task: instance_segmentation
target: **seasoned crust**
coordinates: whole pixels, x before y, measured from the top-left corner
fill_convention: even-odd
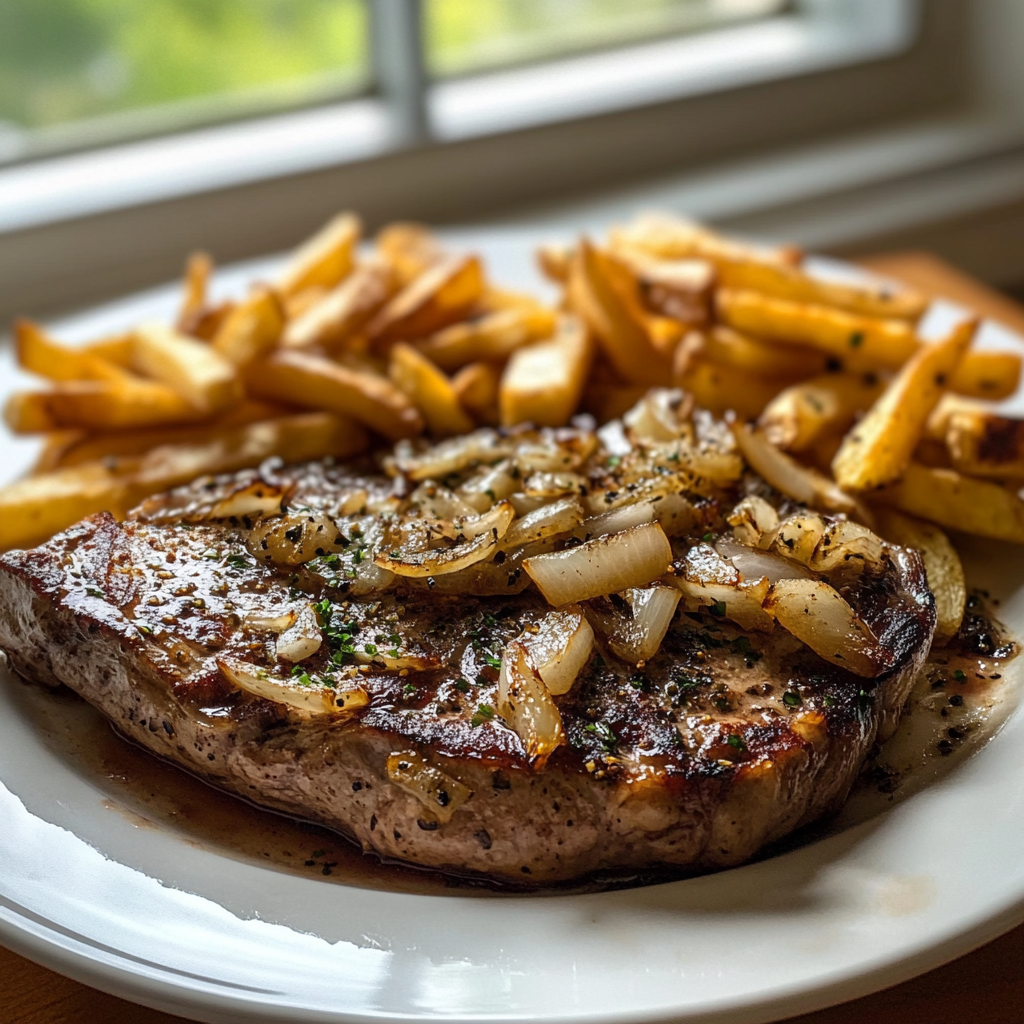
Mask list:
[[[869,682],[826,663],[788,634],[746,636],[710,615],[679,615],[657,655],[640,673],[611,659],[595,658],[558,704],[568,737],[542,770],[531,768],[517,735],[482,709],[495,706],[495,653],[547,610],[535,592],[491,599],[450,596],[412,587],[349,603],[346,613],[370,634],[393,631],[438,658],[440,669],[404,675],[369,671],[362,678],[370,703],[346,718],[318,718],[240,693],[226,683],[215,662],[226,654],[265,664],[273,656],[265,635],[239,618],[240,596],[274,605],[296,587],[317,586],[300,572],[251,563],[235,532],[221,525],[162,525],[96,515],[35,550],[0,557],[0,643],[18,673],[41,682],[65,684],[95,705],[126,735],[214,783],[264,805],[327,824],[386,858],[520,882],[558,882],[605,869],[632,870],[663,864],[697,870],[740,864],[764,845],[842,803],[870,747],[892,727],[930,644],[935,614],[918,555],[897,549],[887,571],[867,575],[845,595],[896,656],[889,674]],[[414,749],[470,787],[474,795],[444,824],[431,819],[421,803],[387,778],[388,755]],[[308,503],[327,503],[349,480],[345,470],[316,464],[281,472]],[[360,486],[389,486],[362,476]]]

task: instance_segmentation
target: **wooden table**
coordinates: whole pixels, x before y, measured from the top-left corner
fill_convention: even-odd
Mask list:
[[[959,960],[905,984],[856,1001],[799,1018],[800,1024],[870,1024],[893,1021],[902,1024],[999,1024],[1024,1023],[1024,925],[1004,937]],[[182,1019],[143,1008],[73,982],[0,947],[0,1024],[171,1024]],[[948,297],[1008,326],[1024,336],[1024,308],[926,253],[883,254],[861,260],[865,266],[906,282],[926,293]]]

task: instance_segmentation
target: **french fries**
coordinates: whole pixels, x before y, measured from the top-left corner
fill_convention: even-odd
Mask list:
[[[459,397],[451,381],[438,367],[409,344],[400,341],[390,350],[389,377],[409,398],[414,407],[419,408],[430,431],[437,436],[449,436],[468,432],[473,429],[474,423],[460,403]]]
[[[960,395],[991,400],[999,400],[1007,398],[1014,394],[1019,386],[1024,359],[1020,354],[1002,351],[974,350],[967,353],[953,373],[949,382],[950,390]]]
[[[676,385],[691,393],[699,405],[717,414],[732,410],[744,419],[753,418],[773,399],[785,382],[762,378],[738,369],[723,367],[699,358],[687,359],[685,351],[681,346],[672,379]]]
[[[380,256],[393,270],[401,286],[406,286],[434,265],[442,261],[445,255],[441,245],[428,228],[420,224],[397,222],[382,228],[375,240],[375,248]]]
[[[817,350],[792,346],[777,346],[743,334],[731,328],[720,325],[716,325],[702,334],[701,357],[720,366],[728,367],[759,376],[791,380],[825,374],[829,367],[829,357]]]
[[[945,644],[955,636],[960,627],[966,603],[966,586],[963,568],[956,550],[944,532],[934,525],[904,514],[892,508],[876,508],[875,513],[877,531],[884,538],[899,545],[919,550],[924,560],[928,584],[935,598],[937,621],[934,641],[940,645]]]
[[[451,384],[462,406],[479,422],[495,425],[498,421],[498,406],[501,369],[494,363],[477,362],[466,365],[452,377]]]
[[[423,340],[417,346],[422,353],[443,370],[452,372],[473,361],[479,360],[501,362],[509,358],[515,350],[532,342],[551,336],[556,326],[555,311],[539,306],[510,308],[491,313],[473,321],[455,324],[440,331]]]
[[[202,413],[208,414],[223,410],[241,401],[243,390],[235,367],[222,355],[211,347],[160,324],[146,324],[134,332],[132,359],[135,370],[144,376],[163,383]]]
[[[579,404],[594,353],[594,346],[587,330],[577,318],[566,318],[554,337],[517,350],[509,361],[501,380],[499,395],[501,423],[507,427],[522,422],[531,422],[539,426],[558,426],[567,422]]]
[[[208,254],[201,252],[191,254],[186,264],[183,295],[177,323],[178,329],[185,333],[191,333],[193,328],[206,311],[209,282],[213,269],[213,262]]]
[[[451,256],[433,264],[416,277],[386,305],[368,325],[366,334],[377,346],[384,346],[395,341],[421,338],[463,318],[480,298],[484,289],[483,268],[476,256]]]
[[[953,466],[960,472],[987,478],[1022,480],[1024,476],[1024,420],[1005,417],[980,409],[959,408],[950,413],[945,429],[945,444]]]
[[[54,381],[107,380],[124,380],[128,374],[115,363],[107,360],[100,352],[72,348],[60,344],[48,335],[42,328],[30,321],[22,319],[14,323],[14,339],[16,356],[19,366],[28,371]]]
[[[253,290],[248,298],[233,308],[224,319],[213,336],[211,347],[235,367],[243,367],[268,352],[276,346],[284,329],[286,314],[279,297],[273,290],[260,286]]]
[[[350,272],[354,264],[355,250],[361,236],[361,223],[353,213],[343,213],[333,219],[294,253],[278,276],[276,282],[276,289],[287,300],[310,288],[333,288]]]
[[[620,376],[627,381],[651,385],[662,384],[671,377],[671,363],[653,345],[644,327],[638,303],[625,289],[623,275],[604,254],[595,249],[586,239],[582,239],[572,260],[567,295],[572,310],[584,320]]]
[[[1016,493],[993,482],[967,476],[951,469],[927,467],[912,461],[905,469],[900,479],[874,494],[874,499],[917,517],[952,530],[1019,544],[1024,543],[1024,502]]]
[[[908,362],[867,414],[847,436],[832,462],[833,475],[840,487],[850,491],[870,490],[898,479],[908,464],[929,417],[942,396],[950,376],[973,341],[978,325],[976,319],[960,323],[946,339],[923,348]]]
[[[354,370],[318,356],[297,351],[279,350],[265,359],[251,364],[244,373],[249,392],[264,398],[289,402],[302,407],[325,410],[352,417],[392,441],[414,436],[422,432],[424,424],[421,414],[401,390],[385,377],[365,370]]]
[[[852,426],[858,414],[871,407],[883,389],[881,381],[873,375],[859,375],[833,372],[787,387],[767,403],[759,417],[759,425],[769,443],[785,451],[805,451],[811,448],[823,437],[840,435]]]

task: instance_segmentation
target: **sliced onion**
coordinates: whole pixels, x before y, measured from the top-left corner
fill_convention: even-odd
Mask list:
[[[285,565],[297,565],[306,563],[317,557],[340,550],[345,540],[333,519],[322,511],[314,510],[292,512],[257,522],[246,534],[246,544],[250,552],[260,560]]]
[[[876,677],[893,665],[893,655],[882,647],[870,628],[838,592],[826,583],[818,580],[801,579],[780,581],[772,586],[763,606],[782,626],[812,649],[823,659],[863,677]]]
[[[245,486],[222,498],[213,505],[209,512],[209,519],[250,517],[255,519],[279,514],[285,491],[281,487],[269,485],[261,481],[256,481]]]
[[[400,576],[415,577],[437,576],[458,571],[489,557],[497,547],[499,540],[505,535],[515,516],[514,510],[510,502],[499,502],[489,512],[455,521],[453,527],[457,537],[450,547],[413,549],[404,544],[400,523],[390,523],[384,533],[383,545],[374,558],[375,564]]]
[[[411,671],[428,671],[435,670],[441,667],[441,662],[438,657],[431,655],[421,655],[401,654],[393,656],[381,651],[374,655],[358,650],[351,654],[355,662],[369,665],[389,671],[400,671],[404,669]]]
[[[516,520],[501,541],[499,546],[501,550],[508,550],[551,537],[569,535],[580,526],[583,520],[583,511],[579,501],[574,498],[566,498],[545,506]]]
[[[499,464],[484,471],[469,480],[459,488],[458,493],[462,499],[480,513],[490,508],[496,501],[508,499],[519,487],[520,475],[513,460],[503,460]]]
[[[561,472],[574,470],[583,465],[597,448],[597,436],[591,431],[570,428],[544,429],[519,442],[515,448],[515,460],[524,472]]]
[[[632,445],[626,433],[621,420],[616,419],[610,421],[602,426],[597,430],[597,436],[603,449],[611,456],[621,457],[628,454],[633,450]]]
[[[401,442],[396,446],[393,464],[398,471],[413,480],[440,479],[480,463],[491,463],[512,453],[513,441],[490,429],[481,429],[462,436],[443,441],[425,450],[417,452],[411,442]]]
[[[536,632],[527,632],[518,638],[525,649],[530,663],[539,675],[550,693],[560,695],[569,692],[579,673],[590,657],[594,639],[593,630],[579,606],[571,606],[548,613],[538,624]]]
[[[529,496],[521,492],[514,492],[508,499],[512,504],[517,516],[523,517],[542,508],[548,504],[549,499],[537,496]]]
[[[592,540],[570,549],[532,557],[524,560],[524,567],[550,604],[557,606],[573,603],[647,584],[662,575],[667,569],[672,559],[671,548],[667,537],[659,524],[650,523]]]
[[[312,605],[306,605],[298,615],[294,624],[280,634],[276,643],[276,654],[278,659],[293,663],[302,661],[310,657],[318,651],[322,644],[323,638],[316,615]]]
[[[683,424],[692,409],[692,402],[683,391],[676,389],[650,389],[622,418],[632,440],[640,442],[670,442],[679,439],[683,432]]]
[[[255,696],[314,714],[350,712],[369,703],[369,696],[361,686],[349,683],[326,686],[304,686],[292,679],[275,676],[251,664],[235,659],[222,658],[217,660],[218,667],[226,679],[238,688]]]
[[[542,767],[552,752],[564,742],[564,729],[559,711],[539,674],[530,663],[525,646],[513,640],[504,649],[499,677],[498,711],[520,739],[528,757],[537,768]]]
[[[779,492],[802,504],[854,515],[863,521],[868,518],[868,514],[858,501],[844,492],[832,481],[820,473],[799,463],[769,443],[762,433],[753,429],[747,424],[732,422],[733,434],[742,453],[750,467]]]
[[[523,484],[522,492],[529,497],[538,497],[550,500],[565,496],[586,494],[588,489],[585,480],[578,474],[571,472],[537,472],[530,475]]]
[[[455,493],[429,479],[418,486],[408,498],[413,506],[418,506],[422,513],[439,519],[450,520],[460,517],[473,516],[477,510]]]
[[[770,547],[771,551],[806,566],[810,565],[811,559],[818,544],[825,534],[828,524],[822,516],[813,512],[807,512],[788,517],[780,523]]]
[[[294,608],[279,612],[250,611],[242,618],[242,624],[244,628],[252,630],[273,632],[279,634],[284,632],[296,623],[300,609]]]
[[[603,536],[653,522],[655,518],[655,503],[648,500],[614,509],[586,519],[582,528],[585,535],[594,538]]]
[[[672,573],[664,581],[680,590],[686,611],[694,611],[705,607],[749,630],[770,631],[773,627],[772,617],[763,610],[762,604],[770,589],[767,578],[744,579],[734,565],[724,559],[709,544],[700,544],[690,550],[682,563],[674,565]]]
[[[716,549],[722,557],[731,561],[743,578],[755,580],[764,577],[770,584],[783,579],[800,578],[812,578],[812,573],[805,567],[794,562],[787,558],[731,541],[723,539],[715,544]]]
[[[681,494],[675,493],[670,493],[659,499],[651,499],[655,517],[669,537],[676,537],[692,533],[700,518],[698,510],[693,504]]]
[[[657,653],[674,617],[682,595],[676,587],[657,585],[646,588],[635,588],[623,592],[621,596],[627,605],[623,611],[612,607],[607,614],[601,615],[600,626],[608,638],[609,647],[616,655],[626,661],[637,665],[649,661]]]
[[[757,548],[768,548],[779,524],[779,518],[776,509],[763,498],[756,495],[749,495],[737,504],[726,520],[733,526],[734,537],[738,543]]]
[[[866,565],[880,565],[884,558],[885,544],[878,536],[864,526],[849,520],[837,520],[828,524],[810,559],[810,568],[825,573],[841,568],[861,569]]]
[[[429,814],[443,824],[447,823],[453,815],[472,795],[472,790],[462,782],[428,762],[416,751],[390,754],[386,764],[386,769],[389,780],[401,789],[420,801]]]
[[[345,494],[337,508],[336,514],[342,516],[349,516],[363,513],[366,507],[370,497],[368,491],[364,488],[358,488]]]

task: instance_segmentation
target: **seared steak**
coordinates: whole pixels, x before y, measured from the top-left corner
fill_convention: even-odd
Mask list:
[[[524,883],[556,882],[596,872],[669,865],[698,870],[738,865],[761,847],[842,804],[869,750],[893,725],[929,648],[934,625],[933,603],[918,554],[887,546],[882,561],[860,566],[835,584],[889,655],[874,679],[836,667],[783,629],[744,632],[729,620],[724,603],[681,606],[655,655],[641,666],[620,660],[601,637],[568,693],[554,697],[566,738],[545,761],[528,757],[522,738],[497,714],[499,669],[504,648],[551,612],[514,555],[492,554],[465,594],[447,578],[362,575],[386,542],[373,532],[373,508],[402,509],[412,483],[366,470],[311,463],[198,484],[146,505],[124,524],[105,514],[92,516],[35,550],[0,557],[0,643],[19,675],[47,684],[65,684],[101,710],[122,733],[211,782],[271,808],[326,824],[386,859]],[[671,531],[676,559],[728,535],[724,516],[743,493],[768,491],[747,475],[729,486],[687,479],[685,525]],[[315,696],[324,678],[343,678],[361,700],[323,713],[256,695],[229,667],[252,665],[255,679],[282,678]],[[608,467],[620,458],[599,447],[575,467],[591,487],[615,495]],[[318,611],[312,653],[281,654],[299,608]],[[236,494],[252,502],[253,486],[284,495],[287,512],[255,522]],[[274,553],[274,522],[301,548],[313,534],[315,548],[285,564]],[[614,597],[587,604],[595,625],[624,605]],[[784,515],[790,509],[776,494],[768,497]]]

